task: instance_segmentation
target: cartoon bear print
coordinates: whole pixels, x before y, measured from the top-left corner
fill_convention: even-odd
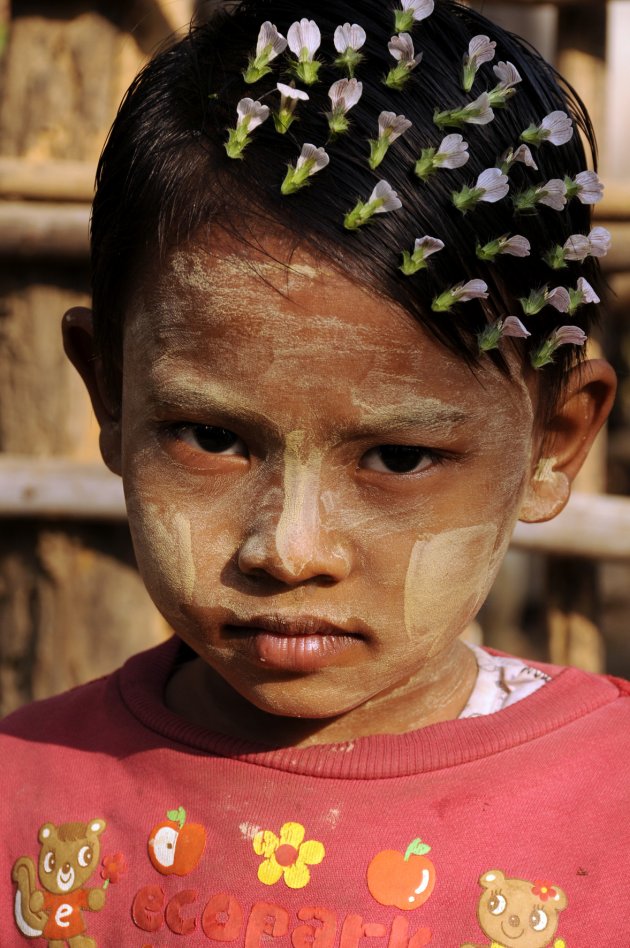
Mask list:
[[[465,943],[460,948],[546,948],[567,948],[564,939],[552,940],[558,928],[560,913],[567,907],[567,898],[563,891],[551,883],[539,881],[531,882],[520,879],[507,878],[501,870],[489,870],[480,877],[479,883],[484,889],[478,908],[479,923],[485,935],[491,940],[491,944]]]
[[[104,888],[84,888],[85,884],[99,864],[100,846],[99,838],[106,826],[105,821],[96,819],[86,823],[68,823],[58,826],[48,822],[39,829],[40,851],[38,865],[39,884],[45,892],[38,888],[35,868],[32,858],[20,857],[13,866],[12,879],[17,885],[14,907],[16,924],[23,935],[33,938],[42,937],[48,940],[49,948],[62,948],[66,944],[76,948],[98,948],[95,940],[86,936],[82,910],[99,911],[106,901]]]

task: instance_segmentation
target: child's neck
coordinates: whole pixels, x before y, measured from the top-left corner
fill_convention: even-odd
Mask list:
[[[440,654],[439,660],[425,666],[414,675],[357,707],[337,716],[323,719],[309,719],[281,716],[261,710],[240,695],[198,657],[178,668],[167,685],[165,698],[168,708],[194,724],[225,735],[275,747],[291,746],[298,747],[347,741],[376,734],[392,734],[405,733],[438,722],[457,718],[465,706],[475,683],[477,670],[474,654],[463,643],[456,641],[449,652]]]

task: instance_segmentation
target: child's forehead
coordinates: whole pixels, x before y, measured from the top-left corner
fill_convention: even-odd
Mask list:
[[[523,403],[527,415],[532,410],[530,393],[520,377],[520,367],[514,359],[514,378],[506,378],[489,360],[473,373],[465,361],[442,346],[401,306],[374,293],[370,287],[346,274],[313,250],[274,236],[260,235],[256,248],[230,238],[208,245],[198,243],[174,250],[131,309],[126,335],[147,361],[152,375],[163,381],[179,370],[202,378],[207,371],[251,378],[253,371],[265,376],[275,376],[306,391],[348,383],[365,396],[372,388],[380,401],[391,404],[419,396],[444,398],[447,393],[484,411],[492,398],[500,397],[507,405]]]

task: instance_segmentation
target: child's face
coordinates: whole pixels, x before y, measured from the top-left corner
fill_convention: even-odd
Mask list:
[[[463,362],[432,341],[408,315],[304,252],[294,254],[289,269],[236,243],[226,248],[224,236],[221,257],[197,251],[176,253],[145,299],[135,303],[125,325],[122,466],[131,528],[140,568],[151,596],[178,634],[241,695],[263,710],[294,717],[320,718],[341,714],[411,680],[419,684],[452,658],[455,641],[485,599],[509,540],[532,468],[534,417],[530,393],[523,382],[505,379],[487,360],[475,378]],[[284,262],[284,246],[269,237],[265,249]]]

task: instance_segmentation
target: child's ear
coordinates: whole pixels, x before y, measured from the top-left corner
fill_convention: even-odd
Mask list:
[[[568,502],[572,483],[587,456],[595,438],[610,413],[616,392],[616,376],[611,366],[603,360],[591,360],[572,369],[561,401],[541,436],[542,449],[530,478],[519,516],[525,522],[543,522],[551,519],[561,512]]]
[[[95,356],[93,323],[91,310],[83,307],[74,307],[65,313],[62,322],[63,343],[66,354],[79,373],[87,389],[100,429],[100,448],[104,461],[113,473],[121,475],[121,431],[119,413],[119,408],[108,395],[104,381],[101,360]]]

